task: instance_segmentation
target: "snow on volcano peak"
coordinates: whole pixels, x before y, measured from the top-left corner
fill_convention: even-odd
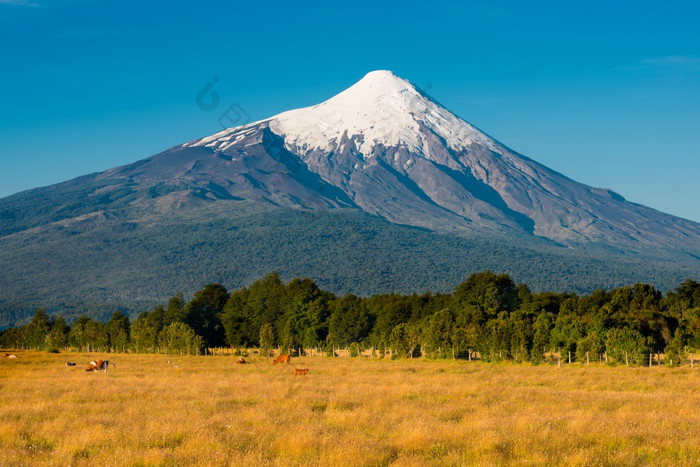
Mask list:
[[[348,139],[358,136],[360,153],[369,156],[378,143],[388,147],[404,145],[413,152],[429,157],[429,153],[423,141],[421,126],[425,127],[446,141],[449,146],[457,150],[465,148],[471,143],[476,142],[492,149],[494,141],[420,92],[413,84],[389,71],[381,70],[371,72],[354,85],[323,103],[313,106],[289,111],[276,115],[269,120],[270,129],[275,133],[284,137],[287,147],[303,150],[319,149],[326,150],[337,144],[347,131]]]

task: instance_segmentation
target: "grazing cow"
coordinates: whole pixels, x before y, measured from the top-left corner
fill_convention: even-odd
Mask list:
[[[77,366],[76,365],[76,363],[72,362],[66,362],[66,366],[69,367]]]
[[[281,363],[285,363],[289,364],[290,362],[290,355],[288,354],[282,354],[284,355],[280,355],[273,360],[273,364]]]
[[[14,359],[18,358],[17,356],[13,354],[5,353],[4,356],[6,358]]]
[[[235,364],[247,364],[246,360],[242,357],[240,357],[238,361],[237,360]]]
[[[93,361],[89,363],[87,369],[86,367],[86,371],[95,371],[102,370],[106,372],[108,367],[110,363],[115,366],[113,362],[106,360],[98,359],[97,361]]]
[[[295,369],[294,372],[295,377],[299,375],[303,376],[306,375],[309,370],[308,368],[304,368],[302,369]]]

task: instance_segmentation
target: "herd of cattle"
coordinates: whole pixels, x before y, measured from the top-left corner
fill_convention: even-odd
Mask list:
[[[86,368],[85,371],[89,372],[104,371],[106,372],[110,364],[115,367],[117,366],[111,360],[96,359],[98,360],[91,361]],[[281,364],[283,363],[290,364],[291,360],[291,356],[288,354],[282,354],[275,358],[272,363],[275,364]],[[308,368],[295,368],[294,373],[295,376],[305,376],[309,370]],[[237,365],[242,364],[247,364],[248,362],[241,356],[236,362]],[[3,357],[13,359],[18,357],[13,354],[5,353]],[[65,362],[66,367],[73,367],[77,365],[75,362]]]
[[[291,361],[291,356],[288,354],[282,354],[275,358],[272,363],[275,364],[281,363],[285,363],[289,364]],[[307,374],[309,370],[308,368],[295,368],[294,373],[295,376],[303,376]],[[248,362],[242,356],[236,362],[237,365],[242,364],[247,364]]]
[[[277,357],[273,360],[273,364],[284,363],[289,364],[291,360],[291,356],[288,354],[282,354]],[[302,376],[306,375],[309,370],[308,368],[295,368],[294,373],[295,376]]]

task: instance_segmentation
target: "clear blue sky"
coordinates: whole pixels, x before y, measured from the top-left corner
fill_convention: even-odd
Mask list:
[[[177,144],[218,131],[217,118],[227,105],[238,103],[255,121],[292,108],[315,104],[348,87],[372,69],[390,69],[428,91],[439,102],[511,148],[578,181],[615,190],[632,201],[700,222],[700,2],[694,1],[492,1],[356,1],[339,4],[327,1],[281,2],[147,2],[99,0],[0,0],[0,196],[136,161]],[[206,112],[196,105],[196,93],[216,76],[220,107]]]

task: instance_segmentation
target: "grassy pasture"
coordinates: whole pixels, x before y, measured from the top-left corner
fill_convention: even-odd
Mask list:
[[[639,368],[574,365],[536,366],[453,361],[348,359],[320,357],[293,359],[291,365],[272,365],[270,359],[249,358],[250,365],[234,365],[234,357],[195,357],[152,355],[17,352],[18,360],[0,359],[0,465],[417,465],[700,465],[700,378],[698,368]],[[88,362],[98,357],[114,360],[116,368],[94,374],[83,371]],[[293,368],[311,368],[306,377],[294,377]],[[65,367],[66,360],[79,363],[77,367]]]

